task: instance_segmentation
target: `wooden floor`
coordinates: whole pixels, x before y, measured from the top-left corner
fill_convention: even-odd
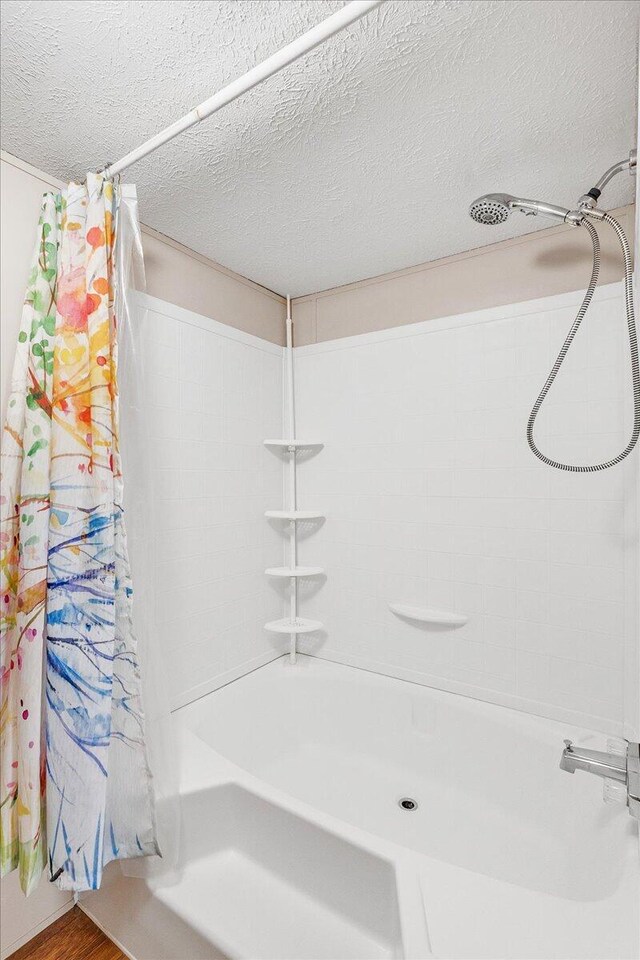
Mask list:
[[[78,907],[74,907],[20,949],[12,954],[9,960],[126,960],[125,956]]]

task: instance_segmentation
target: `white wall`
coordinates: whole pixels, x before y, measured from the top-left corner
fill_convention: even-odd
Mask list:
[[[325,564],[327,579],[321,587],[310,585],[300,610],[325,622],[326,634],[300,645],[323,656],[543,714],[621,733],[623,717],[624,628],[624,574],[638,540],[623,523],[637,475],[637,454],[628,465],[591,475],[564,474],[540,464],[528,451],[524,432],[528,412],[580,303],[581,294],[564,295],[300,348],[296,352],[298,432],[325,441],[325,450],[300,467],[299,506],[327,510],[327,523],[301,544],[301,561]],[[631,395],[620,286],[602,287],[560,375],[540,424],[540,444],[554,456],[591,460],[612,455],[622,447],[622,397]],[[469,624],[458,630],[430,629],[401,621],[387,610],[388,600],[467,613]]]
[[[282,428],[282,348],[153,298],[143,298],[152,308],[148,354],[152,370],[153,405],[148,414],[151,435],[152,466],[158,509],[156,537],[156,592],[158,600],[158,626],[171,672],[173,706],[183,704],[281,654],[282,649],[263,629],[264,622],[282,617],[282,599],[266,580],[263,569],[282,562],[283,537],[265,521],[264,511],[282,504],[282,463],[262,446],[265,437],[280,435]]]

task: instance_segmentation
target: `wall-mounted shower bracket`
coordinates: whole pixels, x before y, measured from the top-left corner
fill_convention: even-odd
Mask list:
[[[637,150],[632,148],[628,157],[612,165],[601,177],[594,186],[585,194],[579,198],[578,205],[579,210],[591,212],[595,212],[599,198],[607,184],[618,174],[627,170],[632,177],[636,172],[637,166]]]

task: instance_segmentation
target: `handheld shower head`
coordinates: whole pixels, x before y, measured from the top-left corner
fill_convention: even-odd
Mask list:
[[[575,224],[581,223],[583,217],[582,213],[539,201],[523,199],[502,193],[495,193],[481,196],[470,205],[469,214],[476,222],[487,225],[496,225],[505,222],[513,210],[516,209],[529,216],[539,214]]]
[[[576,209],[569,209],[535,200],[522,199],[503,193],[486,194],[475,200],[469,207],[469,216],[479,224],[496,225],[506,222],[512,211],[516,209],[528,216],[542,215],[576,226],[582,226],[590,235],[593,247],[593,267],[588,287],[576,317],[567,335],[549,375],[532,408],[527,425],[526,435],[529,448],[540,461],[553,468],[576,473],[590,473],[607,469],[618,464],[633,451],[640,437],[640,365],[633,299],[633,266],[629,242],[620,224],[610,214],[598,209],[597,205],[602,190],[613,176],[625,169],[632,171],[638,166],[636,152],[632,151],[628,158],[612,166],[589,191],[579,198]],[[601,261],[600,244],[598,233],[592,223],[593,219],[608,223],[615,232],[623,254],[624,266],[625,306],[631,362],[634,413],[632,434],[627,446],[616,456],[606,461],[593,464],[566,464],[546,456],[538,447],[534,438],[536,419],[592,300],[598,279]]]
[[[496,225],[505,222],[508,218],[512,210],[511,204],[516,199],[506,194],[495,193],[485,195],[477,199],[470,205],[469,212],[472,219],[481,224]]]

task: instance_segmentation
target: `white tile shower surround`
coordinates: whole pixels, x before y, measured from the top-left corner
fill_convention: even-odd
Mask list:
[[[282,558],[282,538],[264,519],[264,510],[279,506],[282,499],[282,464],[263,450],[263,437],[280,434],[282,421],[282,348],[268,342],[144,294],[140,303],[152,312],[148,361],[154,373],[151,422],[153,467],[157,492],[157,540],[156,585],[159,636],[171,662],[174,706],[188,701],[280,655],[282,651],[263,631],[263,623],[282,616],[281,598],[264,579],[264,569]]]
[[[300,561],[323,564],[327,582],[301,584],[301,612],[326,624],[325,634],[299,639],[302,651],[620,735],[624,728],[625,663],[631,676],[635,661],[633,598],[637,587],[637,453],[625,464],[599,474],[579,475],[558,472],[535,461],[523,437],[527,416],[582,298],[577,292],[296,349],[297,430],[325,441],[323,452],[299,467],[299,498],[302,505],[322,506],[329,519],[300,543]],[[537,438],[545,451],[560,458],[591,461],[613,455],[623,446],[629,433],[612,428],[630,424],[628,355],[621,289],[618,283],[601,288],[564,364],[539,423]],[[461,612],[470,618],[464,628],[446,630],[402,621],[386,609],[391,600]]]

